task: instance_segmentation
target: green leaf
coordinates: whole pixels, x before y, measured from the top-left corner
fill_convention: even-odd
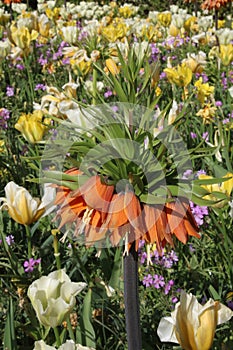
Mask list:
[[[148,204],[164,204],[166,200],[166,198],[157,196],[154,195],[149,193],[150,194],[141,194],[139,197],[141,202]]]
[[[216,178],[204,179],[200,179],[194,180],[194,184],[202,185],[217,184],[227,181],[231,179],[231,177],[226,177],[224,178]]]
[[[120,278],[122,274],[122,249],[120,248],[116,248],[114,259],[113,267],[112,268],[112,273],[109,282],[109,286],[110,286],[115,289],[119,289],[120,287],[121,278]]]
[[[82,312],[81,311],[80,324],[80,329],[78,326],[77,333],[78,331],[77,336],[79,342],[83,345],[84,345],[95,348],[96,346],[95,338],[96,338],[94,329],[91,320],[92,311],[91,307],[92,295],[92,290],[90,287],[83,301]]]
[[[7,316],[4,333],[4,349],[12,350],[16,350],[17,348],[15,332],[14,318],[14,314],[13,301],[11,296],[9,302],[8,307]]]
[[[211,206],[216,204],[220,201],[209,200],[201,198],[192,193],[191,198],[192,201],[196,204],[200,206]]]
[[[221,298],[219,294],[216,290],[211,284],[208,289],[214,300],[221,300]]]

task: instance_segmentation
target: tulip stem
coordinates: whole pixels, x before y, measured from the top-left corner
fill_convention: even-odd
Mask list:
[[[27,225],[25,225],[26,233],[27,240],[28,250],[28,258],[29,260],[32,256],[32,247],[31,234],[30,227]]]
[[[124,255],[124,300],[125,306],[126,326],[128,346],[128,350],[141,350],[142,348],[141,334],[140,321],[139,302],[138,283],[138,254],[135,250],[135,243],[133,243],[129,251],[128,255]]]
[[[70,316],[68,316],[67,319],[67,327],[69,334],[70,339],[74,341],[75,343],[75,338],[71,323],[70,318]]]
[[[53,330],[55,335],[56,341],[56,346],[59,347],[61,346],[61,341],[59,333],[57,327],[54,327]]]
[[[93,95],[92,104],[95,105],[96,105],[97,88],[97,71],[94,67],[93,69]]]
[[[57,269],[60,270],[61,268],[60,252],[59,251],[59,241],[57,236],[55,233],[54,238],[53,244],[54,250],[54,257],[55,255]]]

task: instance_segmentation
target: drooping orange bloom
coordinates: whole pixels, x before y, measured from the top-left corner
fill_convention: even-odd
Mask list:
[[[218,10],[222,7],[226,5],[227,3],[233,1],[231,0],[206,0],[202,3],[201,8],[204,10],[214,10],[212,9]]]
[[[150,205],[143,203],[142,204],[134,192],[126,187],[125,191],[114,193],[115,187],[103,182],[99,175],[95,175],[90,178],[75,191],[64,188],[59,188],[57,196],[56,203],[60,205],[56,218],[61,218],[59,228],[68,223],[75,223],[74,236],[84,235],[85,242],[87,246],[103,240],[108,236],[112,245],[117,247],[123,239],[127,250],[134,241],[136,250],[138,250],[139,239],[144,239],[147,243],[156,244],[159,253],[162,253],[162,248],[167,244],[173,245],[173,241],[172,236],[175,235],[182,243],[186,243],[189,236],[194,236],[199,238],[198,227],[192,214],[187,199],[184,198],[169,202],[164,205]],[[76,170],[72,170],[73,173],[78,174]]]
[[[21,0],[3,0],[3,3],[6,5],[10,5],[12,3],[21,3]]]

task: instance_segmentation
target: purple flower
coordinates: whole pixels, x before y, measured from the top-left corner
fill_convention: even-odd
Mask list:
[[[160,79],[166,78],[166,72],[162,72],[160,75]]]
[[[118,111],[118,107],[117,106],[113,106],[110,108],[114,111],[112,112],[117,112]]]
[[[145,275],[142,282],[144,286],[145,285],[146,287],[150,287],[152,285],[153,281],[153,276],[152,278],[151,274],[148,274],[146,277]]]
[[[224,118],[222,122],[224,123],[222,124],[227,124],[231,121],[230,120],[229,118],[225,118],[225,120]]]
[[[10,235],[6,236],[5,240],[6,238],[6,243],[10,246],[15,243],[14,240],[14,236],[13,235]]]
[[[177,303],[178,302],[178,298],[175,296],[174,295],[171,299],[172,303]]]
[[[164,288],[164,294],[167,295],[174,284],[174,281],[173,280],[169,280],[166,284]]]
[[[173,249],[169,254],[170,259],[174,260],[172,261],[174,262],[178,262],[179,260],[178,256],[177,255]]]
[[[36,85],[34,90],[36,91],[40,90],[45,91],[46,89],[46,85],[42,84],[38,84]]]
[[[140,260],[141,264],[144,264],[147,259],[147,253],[145,252],[143,252],[140,257]]]
[[[63,66],[64,65],[68,65],[70,63],[70,59],[68,56],[67,58],[63,58],[62,61]]]
[[[0,108],[0,128],[5,129],[9,128],[8,127],[7,121],[10,117],[10,111],[5,108]]]
[[[18,64],[17,63],[16,68],[20,70],[24,70],[25,68],[23,64]]]
[[[192,139],[193,139],[197,138],[197,134],[193,132],[190,132],[190,135]]]
[[[208,215],[208,207],[206,206],[201,206],[195,205],[191,200],[190,202],[190,206],[192,213],[194,216],[196,222],[198,226],[204,225],[203,224],[203,220],[204,216]]]
[[[47,64],[48,63],[48,59],[43,57],[43,55],[41,55],[38,60],[38,64],[39,63],[43,66]]]
[[[10,97],[14,96],[14,87],[10,86],[7,86],[6,90],[6,94],[9,98]]]
[[[231,300],[232,301],[227,301],[227,305],[233,312],[233,301]]]
[[[197,171],[196,176],[197,174],[197,177],[202,174],[206,175],[206,171],[201,169],[202,170]]]
[[[153,280],[152,284],[156,289],[160,289],[159,288],[164,286],[165,284],[164,277],[162,276],[160,276],[156,274],[153,276]]]
[[[189,249],[191,253],[195,252],[195,249],[192,244],[189,244]]]
[[[216,101],[215,103],[216,107],[221,107],[222,106],[222,102],[220,101]]]
[[[193,172],[192,169],[190,169],[186,170],[183,174],[182,179],[188,179],[192,176]]]
[[[202,135],[202,138],[206,141],[210,140],[209,139],[209,135],[208,132],[204,132]]]
[[[164,262],[163,260],[163,266],[168,269],[172,267],[173,265],[173,260],[169,258],[163,257]]]
[[[41,259],[41,258],[35,260],[32,258],[31,258],[27,261],[28,260],[24,261],[24,264],[23,264],[25,272],[32,272],[34,270],[34,266],[38,265],[39,263],[40,265]]]
[[[109,90],[104,93],[104,97],[107,98],[113,95],[113,92],[110,90]]]

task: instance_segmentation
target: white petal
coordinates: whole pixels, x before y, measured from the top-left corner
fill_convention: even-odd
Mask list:
[[[34,345],[34,349],[32,350],[55,350],[57,349],[53,347],[48,345],[42,340],[38,341],[36,341]]]
[[[164,317],[160,320],[159,325],[157,331],[157,333],[159,337],[162,342],[169,342],[178,343],[175,333],[174,321],[172,317]]]
[[[67,340],[64,344],[60,346],[58,350],[75,350],[75,344],[73,340]]]
[[[219,306],[219,307],[217,315],[218,319],[217,320],[217,325],[224,323],[231,319],[233,315],[233,311],[231,309],[224,305],[220,303]]]
[[[79,293],[85,288],[87,284],[83,282],[67,282],[63,284],[61,288],[61,294],[62,298],[68,302],[68,301],[71,296],[75,296]]]

